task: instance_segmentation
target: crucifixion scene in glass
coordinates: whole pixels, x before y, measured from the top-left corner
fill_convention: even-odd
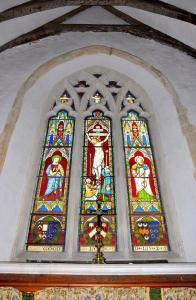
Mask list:
[[[45,139],[43,144],[40,165],[35,187],[34,198],[26,246],[27,251],[54,252],[64,252],[67,248],[65,241],[70,240],[70,232],[75,231],[71,236],[75,249],[79,256],[96,251],[97,230],[99,226],[102,249],[108,255],[117,255],[122,247],[122,240],[131,253],[136,252],[166,252],[170,251],[166,224],[166,220],[160,195],[160,190],[147,120],[143,115],[149,115],[143,109],[133,91],[123,87],[123,81],[117,81],[113,77],[107,80],[107,75],[92,71],[85,79],[71,77],[68,87],[51,107]]]
[[[104,241],[104,251],[116,251],[116,228],[115,205],[114,173],[113,166],[113,154],[112,141],[111,120],[103,115],[103,113],[99,111],[95,111],[92,116],[85,119],[84,135],[83,166],[81,201],[81,212],[80,235],[80,251],[88,252],[91,251],[95,251],[94,242],[97,233],[96,229],[97,223],[97,218],[98,200],[99,202],[102,213],[101,222],[102,231],[101,232],[101,237]]]

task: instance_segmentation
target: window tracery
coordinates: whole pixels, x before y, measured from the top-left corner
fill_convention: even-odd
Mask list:
[[[146,123],[139,117],[148,115],[142,109],[134,91],[128,89],[131,85],[126,77],[118,74],[109,72],[105,69],[96,67],[67,78],[66,89],[56,101],[50,112],[52,116],[57,113],[64,112],[71,125],[69,130],[63,128],[64,136],[70,132],[69,136],[71,143],[65,147],[66,140],[56,146],[58,151],[63,151],[61,147],[69,148],[69,154],[66,159],[69,170],[62,166],[65,174],[70,174],[71,157],[73,140],[73,130],[75,122],[79,123],[75,128],[76,133],[80,131],[80,142],[77,143],[77,148],[84,141],[84,145],[75,152],[83,150],[83,158],[79,154],[78,171],[77,176],[81,178],[81,186],[69,186],[69,175],[64,176],[63,183],[67,189],[63,196],[63,212],[56,215],[64,225],[61,234],[63,242],[59,249],[51,248],[43,249],[43,251],[63,251],[65,241],[65,223],[69,224],[66,229],[71,241],[71,228],[79,227],[74,238],[75,252],[94,252],[94,237],[93,232],[96,221],[95,213],[97,206],[96,200],[101,202],[102,209],[105,213],[103,236],[105,240],[105,251],[116,251],[121,258],[124,254],[128,258],[129,254],[123,249],[133,245],[133,251],[168,251],[168,245],[164,217],[158,195],[156,178],[151,175],[138,178],[138,182],[144,180],[152,193],[156,188],[156,198],[150,208],[155,207],[157,211],[148,210],[144,207],[145,218],[150,216],[152,220],[140,220],[142,215],[134,205],[134,194],[130,194],[133,189],[133,181],[137,179],[133,175],[134,164],[139,164],[135,157],[142,157],[145,163],[151,172],[151,168],[146,157],[142,156],[143,151],[151,147],[147,130],[140,138],[145,140],[146,147],[140,148],[129,165],[128,169],[129,158],[127,150],[132,142],[132,147],[129,151],[135,152],[131,149],[137,146],[131,140],[134,131],[130,133],[130,126],[134,121],[130,119],[130,111],[134,111],[139,123],[143,122],[144,130]],[[157,231],[157,221],[160,226],[159,237],[154,238],[153,242],[159,248],[145,247],[146,243],[152,241],[152,236],[147,240],[137,224],[153,222]],[[98,121],[107,123],[107,130],[102,127],[105,137],[99,137],[103,144],[99,145],[92,141],[93,137],[90,129]],[[38,218],[40,213],[34,207],[31,223],[27,249],[33,251],[31,244],[35,235],[34,230],[39,222]],[[71,213],[80,211],[73,224],[66,220],[66,204],[68,200],[70,206],[75,203]],[[41,182],[41,177],[47,177],[46,171],[49,164],[43,156],[38,183]],[[96,149],[102,150],[104,163],[100,167],[95,164]],[[120,148],[123,149],[123,141],[126,158],[126,169],[124,173],[119,157],[123,159],[124,155]],[[68,199],[68,189],[77,189],[75,199]],[[55,138],[48,134],[48,147],[54,147],[51,143]],[[122,230],[128,235],[131,229],[131,238],[122,238]],[[121,178],[127,176],[129,194],[125,183]],[[129,198],[130,220],[126,206]],[[122,217],[126,220],[127,228],[123,228]],[[52,213],[41,212],[45,214],[51,218]],[[81,135],[82,131],[81,126],[84,126],[84,136]],[[37,242],[39,250],[43,242]],[[120,137],[122,119],[123,133]],[[148,161],[153,162],[152,153]],[[149,184],[154,180],[154,188]],[[65,159],[62,155],[60,164]],[[120,205],[123,210],[119,215]],[[127,124],[129,124],[129,132],[127,132]],[[134,236],[137,228],[137,237]],[[148,232],[153,229],[148,227]],[[114,134],[114,140],[110,137]],[[149,202],[153,201],[152,196]],[[134,243],[137,238],[137,245]],[[50,164],[52,159],[50,155]],[[115,159],[115,165],[112,164]]]

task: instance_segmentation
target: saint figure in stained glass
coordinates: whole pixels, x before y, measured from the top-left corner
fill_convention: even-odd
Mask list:
[[[60,155],[56,154],[54,155],[53,155],[51,159],[52,161],[51,165],[50,163],[46,170],[47,178],[47,184],[46,189],[44,193],[44,197],[45,199],[49,199],[54,197],[54,195],[57,197],[61,197],[62,192],[61,192],[63,184],[64,170],[61,164],[60,163],[62,159],[62,158]]]
[[[145,157],[143,153],[140,151],[136,151],[133,158],[132,156],[129,161],[130,166],[132,190],[132,198],[137,199],[141,201],[150,201],[154,199],[156,199],[156,195],[152,171],[152,168],[150,160],[147,156]]]
[[[122,118],[122,125],[124,141],[124,146],[126,166],[128,189],[130,213],[131,232],[133,247],[133,251],[168,251],[168,245],[167,234],[165,224],[165,220],[160,198],[154,161],[151,147],[148,132],[147,121],[143,118],[139,117],[138,113],[134,111],[129,112],[127,117]]]
[[[32,251],[62,251],[65,243],[65,233],[68,193],[72,145],[74,121],[71,117],[70,119],[66,111],[61,111],[54,117],[50,118],[47,132],[45,142],[43,146],[42,156],[35,195],[34,204],[28,238],[27,245],[27,250]]]

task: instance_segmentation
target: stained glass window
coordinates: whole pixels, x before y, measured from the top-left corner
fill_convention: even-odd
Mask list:
[[[74,125],[74,120],[68,116],[67,111],[60,111],[56,116],[49,119],[47,132],[42,152],[39,174],[38,174],[36,190],[34,198],[34,204],[31,219],[27,243],[27,251],[56,251],[61,252],[64,248],[65,239],[66,219],[68,194],[71,159]]]
[[[33,206],[32,210],[26,247],[27,251],[40,251],[63,252],[65,248],[65,236],[68,242],[67,248],[71,249],[63,254],[63,259],[74,259],[76,253],[83,260],[90,257],[83,254],[96,251],[97,226],[101,227],[101,238],[103,243],[102,252],[112,252],[106,256],[110,259],[131,259],[126,242],[131,240],[130,247],[136,252],[152,252],[169,251],[169,245],[164,212],[161,202],[155,165],[148,130],[147,121],[132,109],[139,107],[139,102],[136,96],[129,89],[122,98],[122,91],[126,89],[128,83],[127,78],[122,79],[122,75],[114,75],[112,71],[107,72],[97,67],[90,71],[85,70],[80,74],[71,75],[66,84],[67,88],[55,102],[51,108],[53,112],[61,109],[56,115],[50,118],[42,151],[40,167],[37,175]],[[74,177],[71,181],[74,185],[69,187],[75,117],[78,125],[83,117],[84,128],[78,128],[77,137],[77,146],[81,145],[83,139],[83,150],[73,162],[74,166],[72,173]],[[120,126],[119,117],[115,112],[120,110],[123,115],[122,126],[124,153],[118,145],[121,141],[116,135],[113,143],[112,133],[117,134],[116,126]],[[120,162],[124,156],[125,161],[127,185],[123,183],[124,179],[119,177],[123,174],[124,166]],[[114,162],[113,149],[119,160]],[[71,200],[68,205],[68,194],[70,189]],[[67,208],[69,204],[69,211],[69,221],[67,221]],[[107,114],[96,108],[104,107]],[[85,118],[86,111],[94,112]],[[118,228],[116,218],[119,207]],[[129,210],[127,208],[127,202],[126,195],[128,195]],[[79,133],[83,129],[84,137]],[[117,247],[117,230],[119,247]],[[116,199],[119,206],[116,210]],[[125,113],[131,107],[132,111]],[[71,97],[74,90],[74,99]],[[78,159],[82,153],[82,159]],[[114,193],[117,188],[117,195]],[[76,152],[82,150],[78,148]],[[73,217],[73,213],[78,215]]]
[[[161,203],[154,161],[148,131],[147,123],[145,119],[139,116],[138,112],[130,111],[127,116],[122,118],[122,124],[124,144],[125,161],[126,165],[127,179],[129,201],[131,232],[132,243],[134,251],[168,251],[168,241],[164,213]]]
[[[99,111],[95,111],[92,116],[85,119],[84,130],[83,170],[82,179],[81,202],[80,233],[80,251],[87,252],[95,251],[95,244],[97,220],[97,211],[99,204],[102,212],[101,221],[101,238],[104,244],[103,251],[116,251],[116,223],[115,200],[114,178],[113,161],[112,135],[111,128],[111,120],[103,115],[103,113]]]

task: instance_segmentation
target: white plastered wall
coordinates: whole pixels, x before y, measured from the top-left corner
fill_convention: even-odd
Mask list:
[[[145,110],[152,109],[151,133],[154,138],[154,146],[159,168],[159,174],[165,209],[168,214],[168,223],[171,247],[174,251],[174,258],[180,256],[183,261],[196,261],[195,252],[196,244],[189,234],[193,228],[189,220],[194,218],[196,190],[195,189],[194,168],[186,140],[182,133],[177,114],[171,95],[153,74],[137,64],[128,61],[115,55],[95,54],[97,55],[84,55],[65,63],[63,62],[39,78],[26,93],[23,100],[22,110],[12,135],[1,177],[1,186],[0,190],[1,208],[0,216],[2,232],[0,239],[0,244],[2,245],[0,261],[9,261],[16,258],[18,251],[18,238],[24,242],[27,225],[24,221],[30,211],[34,185],[35,175],[37,168],[46,119],[43,118],[54,99],[49,100],[52,95],[52,88],[68,75],[90,66],[101,65],[125,74],[145,90],[149,99],[148,103],[142,98]],[[21,86],[21,81],[24,81],[33,70],[39,61],[38,65],[48,60],[49,56],[43,53],[41,44],[40,51],[36,51],[31,61],[27,61],[29,53],[24,45],[26,59],[21,69],[17,71],[19,76],[17,79],[17,72],[9,75],[9,71],[7,68],[7,76],[16,80],[10,90],[5,85],[3,91],[9,95],[7,106],[5,103],[3,117],[0,122],[3,128],[14,99]],[[162,66],[169,65],[166,57],[172,56],[174,51],[177,55],[177,59],[181,60],[181,55],[172,49],[155,44],[161,51],[165,50],[165,60],[161,58]],[[15,49],[4,54],[8,64],[10,60],[20,58],[20,54]],[[104,41],[105,45],[119,45],[120,36],[116,37],[116,43],[114,43],[114,36],[108,35],[109,42]],[[51,58],[66,51],[62,49],[50,54]],[[173,83],[180,77],[173,70]],[[139,43],[140,39],[130,38],[129,42],[131,47],[131,40]],[[148,51],[154,43],[147,41]],[[182,54],[183,58],[190,62],[190,58]],[[155,55],[154,65],[159,64]],[[125,37],[125,48],[129,46]],[[133,46],[131,54],[137,51]],[[189,92],[185,89],[184,93],[192,93],[191,88]],[[154,60],[150,55],[147,61]],[[72,40],[72,47],[77,48]],[[145,55],[141,49],[141,57]],[[66,50],[70,50],[70,43]],[[93,43],[98,40],[94,37]],[[61,40],[58,46],[62,46]],[[81,47],[85,44],[81,42]],[[37,58],[39,53],[41,57]],[[1,74],[3,78],[3,69]]]

